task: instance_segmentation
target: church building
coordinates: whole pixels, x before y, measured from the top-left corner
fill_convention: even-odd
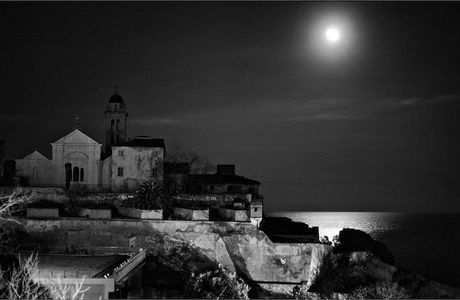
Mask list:
[[[52,158],[49,159],[36,150],[22,159],[16,159],[16,175],[24,178],[30,186],[57,186],[70,188],[74,186],[80,185],[92,190],[127,191],[136,189],[139,185],[148,180],[163,180],[163,164],[165,148],[163,139],[156,139],[146,136],[139,136],[126,141],[127,123],[128,114],[123,98],[115,91],[114,95],[110,97],[105,114],[105,140],[103,145],[85,134],[77,126],[73,131],[51,144],[52,148]]]

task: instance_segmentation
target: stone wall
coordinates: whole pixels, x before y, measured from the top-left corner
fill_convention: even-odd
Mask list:
[[[174,217],[178,218],[182,220],[197,220],[195,221],[202,220],[209,220],[209,209],[201,210],[182,208],[174,207],[173,210]]]
[[[80,208],[78,212],[78,216],[81,217],[85,217],[93,219],[110,219],[111,217],[111,210],[109,209],[96,209]]]
[[[221,263],[229,270],[236,270],[238,274],[251,281],[269,285],[279,283],[288,284],[296,284],[309,280],[312,268],[320,252],[327,251],[329,246],[318,244],[273,244],[265,234],[249,223],[233,222],[150,220],[137,220],[121,219],[101,220],[79,219],[68,218],[56,220],[27,220],[26,228],[30,235],[32,243],[38,241],[56,251],[63,251],[66,246],[84,247],[91,253],[136,253],[140,247],[152,247],[151,238],[159,234],[166,235],[172,239],[188,243],[199,250],[204,255],[213,261]]]
[[[35,195],[34,199],[32,200],[48,200],[57,202],[62,203],[68,201],[69,197],[66,194],[64,189],[60,187],[21,187],[20,189],[27,193],[34,193]]]
[[[244,210],[238,210],[226,208],[220,207],[222,208],[218,208],[218,212],[219,216],[220,217],[224,219],[234,221],[245,222],[249,221],[248,211]]]
[[[162,209],[156,210],[145,210],[129,207],[119,207],[118,209],[118,213],[123,216],[126,216],[131,218],[140,219],[163,219],[163,211]]]
[[[26,213],[28,218],[59,218],[59,209],[57,208],[27,208]]]
[[[196,201],[203,202],[211,204],[220,205],[225,205],[232,204],[235,199],[243,199],[249,202],[253,201],[252,200],[252,194],[179,194],[174,196],[175,200],[192,201]]]

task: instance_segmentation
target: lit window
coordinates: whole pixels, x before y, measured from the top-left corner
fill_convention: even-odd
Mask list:
[[[120,167],[118,169],[118,175],[119,177],[123,177],[123,169],[124,168]]]

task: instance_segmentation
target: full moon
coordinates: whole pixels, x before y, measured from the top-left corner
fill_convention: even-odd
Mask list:
[[[336,28],[328,28],[325,33],[326,37],[328,41],[334,42],[338,41],[340,37],[340,33],[339,32]]]

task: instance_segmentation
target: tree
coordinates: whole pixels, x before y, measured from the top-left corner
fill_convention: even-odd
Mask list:
[[[24,209],[24,204],[28,202],[33,198],[34,198],[36,194],[31,192],[27,192],[21,189],[16,189],[14,192],[8,195],[0,197],[0,223],[9,222],[13,222],[20,223],[14,216],[14,214]]]
[[[32,254],[22,262],[21,260],[7,270],[0,269],[0,298],[17,299],[46,299],[50,298],[49,290],[44,286],[34,280],[34,275],[37,270],[37,255]]]
[[[21,246],[21,242],[26,238],[27,234],[23,228],[23,224],[16,218],[15,214],[25,209],[23,206],[35,196],[35,193],[27,192],[21,189],[18,189],[11,193],[11,194],[0,197],[0,253],[10,254],[15,253],[17,249]]]
[[[23,224],[16,219],[15,214],[24,209],[25,204],[35,197],[35,193],[28,192],[22,189],[18,189],[9,195],[0,197],[0,222],[1,226],[0,237],[0,298],[15,299],[83,299],[85,290],[82,289],[82,284],[77,284],[73,287],[64,285],[56,278],[51,278],[46,282],[37,282],[35,275],[37,271],[38,258],[37,254],[32,254],[28,257],[24,259],[18,258],[14,255],[20,246],[20,236],[27,233],[20,230]],[[63,295],[63,290],[67,293]]]
[[[38,260],[37,254],[32,254],[23,260],[20,258],[10,260],[10,267],[5,271],[0,267],[0,298],[15,299],[44,299],[71,300],[84,299],[85,293],[90,287],[83,289],[84,277],[73,285],[69,285],[63,282],[60,277],[50,277],[40,280],[36,279]]]
[[[204,174],[209,173],[215,170],[215,165],[210,162],[207,157],[199,155],[199,154],[192,150],[188,149],[181,142],[175,141],[169,145],[166,152],[165,161],[171,163],[187,163],[190,168],[190,172],[193,174]]]

